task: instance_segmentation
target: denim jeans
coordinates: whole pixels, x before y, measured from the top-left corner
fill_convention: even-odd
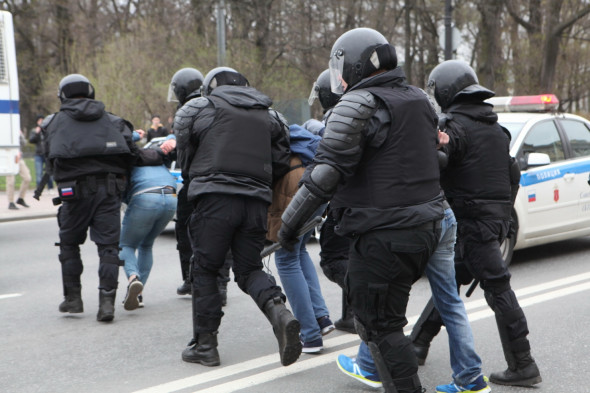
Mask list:
[[[42,177],[44,173],[45,160],[43,156],[37,155],[34,156],[35,171],[36,181],[36,185],[39,186]],[[53,180],[50,176],[49,182],[48,180],[47,186],[49,190],[53,189]]]
[[[140,281],[145,285],[150,273],[153,263],[152,247],[156,238],[162,231],[173,217],[176,210],[177,200],[175,195],[168,194],[144,193],[133,197],[129,203],[124,216],[121,228],[120,244],[121,250],[119,257],[125,261],[124,268],[127,277],[137,275]]]
[[[301,325],[301,337],[304,342],[309,342],[322,338],[317,319],[324,316],[328,316],[329,312],[322,295],[320,285],[315,266],[306,249],[306,244],[313,232],[309,231],[295,244],[293,253],[281,248],[275,252],[275,261],[282,285],[294,315],[299,321]],[[313,217],[322,213],[326,206],[322,206]]]
[[[425,271],[430,284],[434,302],[445,324],[449,338],[450,359],[453,372],[452,378],[457,385],[467,385],[482,374],[481,369],[481,360],[475,351],[473,337],[464,304],[459,295],[456,287],[454,263],[454,249],[457,225],[452,209],[447,209],[442,224],[441,238],[435,252],[430,258]],[[357,362],[362,369],[373,374],[378,374],[367,345],[362,341],[357,356]]]

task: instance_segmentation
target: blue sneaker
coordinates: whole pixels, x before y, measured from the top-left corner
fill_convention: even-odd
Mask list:
[[[487,385],[487,378],[481,375],[477,379],[468,385],[460,386],[453,383],[446,385],[440,385],[436,387],[436,393],[455,393],[459,392],[470,393],[480,393],[491,392],[491,388]]]
[[[380,380],[378,375],[369,373],[361,369],[359,365],[356,363],[356,359],[343,355],[339,355],[337,361],[338,368],[344,373],[361,382],[369,386],[376,388],[382,387],[382,384]]]

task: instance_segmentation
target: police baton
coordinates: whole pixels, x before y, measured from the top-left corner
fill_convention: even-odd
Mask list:
[[[296,238],[299,238],[319,224],[322,220],[322,216],[317,216],[307,222],[299,231]],[[274,252],[282,247],[281,244],[278,242],[270,245],[263,249],[260,255],[262,259],[270,255]]]

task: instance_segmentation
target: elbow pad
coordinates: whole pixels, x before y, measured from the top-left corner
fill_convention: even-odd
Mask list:
[[[312,215],[321,205],[329,200],[335,192],[341,176],[339,172],[331,166],[326,164],[319,164],[312,169],[307,179],[299,189],[282,215],[282,222],[293,231],[296,232],[310,219]]]
[[[312,215],[325,201],[324,199],[315,195],[304,185],[302,185],[297,192],[283,213],[281,217],[284,226],[288,227],[291,232],[296,233],[300,230],[311,217]]]

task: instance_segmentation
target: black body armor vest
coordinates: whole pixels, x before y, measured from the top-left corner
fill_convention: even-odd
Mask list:
[[[355,173],[338,192],[336,206],[359,207],[386,208],[420,204],[435,198],[440,194],[439,173],[436,149],[436,118],[423,92],[412,86],[403,87],[371,87],[365,88],[385,103],[391,119],[390,128],[383,143],[377,147],[365,145],[362,159],[357,168]],[[423,113],[432,113],[432,118],[426,117]],[[420,164],[415,166],[418,156]]]
[[[193,161],[190,168],[190,178],[215,174],[225,174],[231,176],[243,176],[256,179],[269,186],[272,182],[271,130],[272,126],[270,116],[267,108],[241,107],[231,105],[222,98],[211,96],[207,97],[214,106],[216,111],[215,119],[209,128],[203,134],[199,141],[198,154]]]

